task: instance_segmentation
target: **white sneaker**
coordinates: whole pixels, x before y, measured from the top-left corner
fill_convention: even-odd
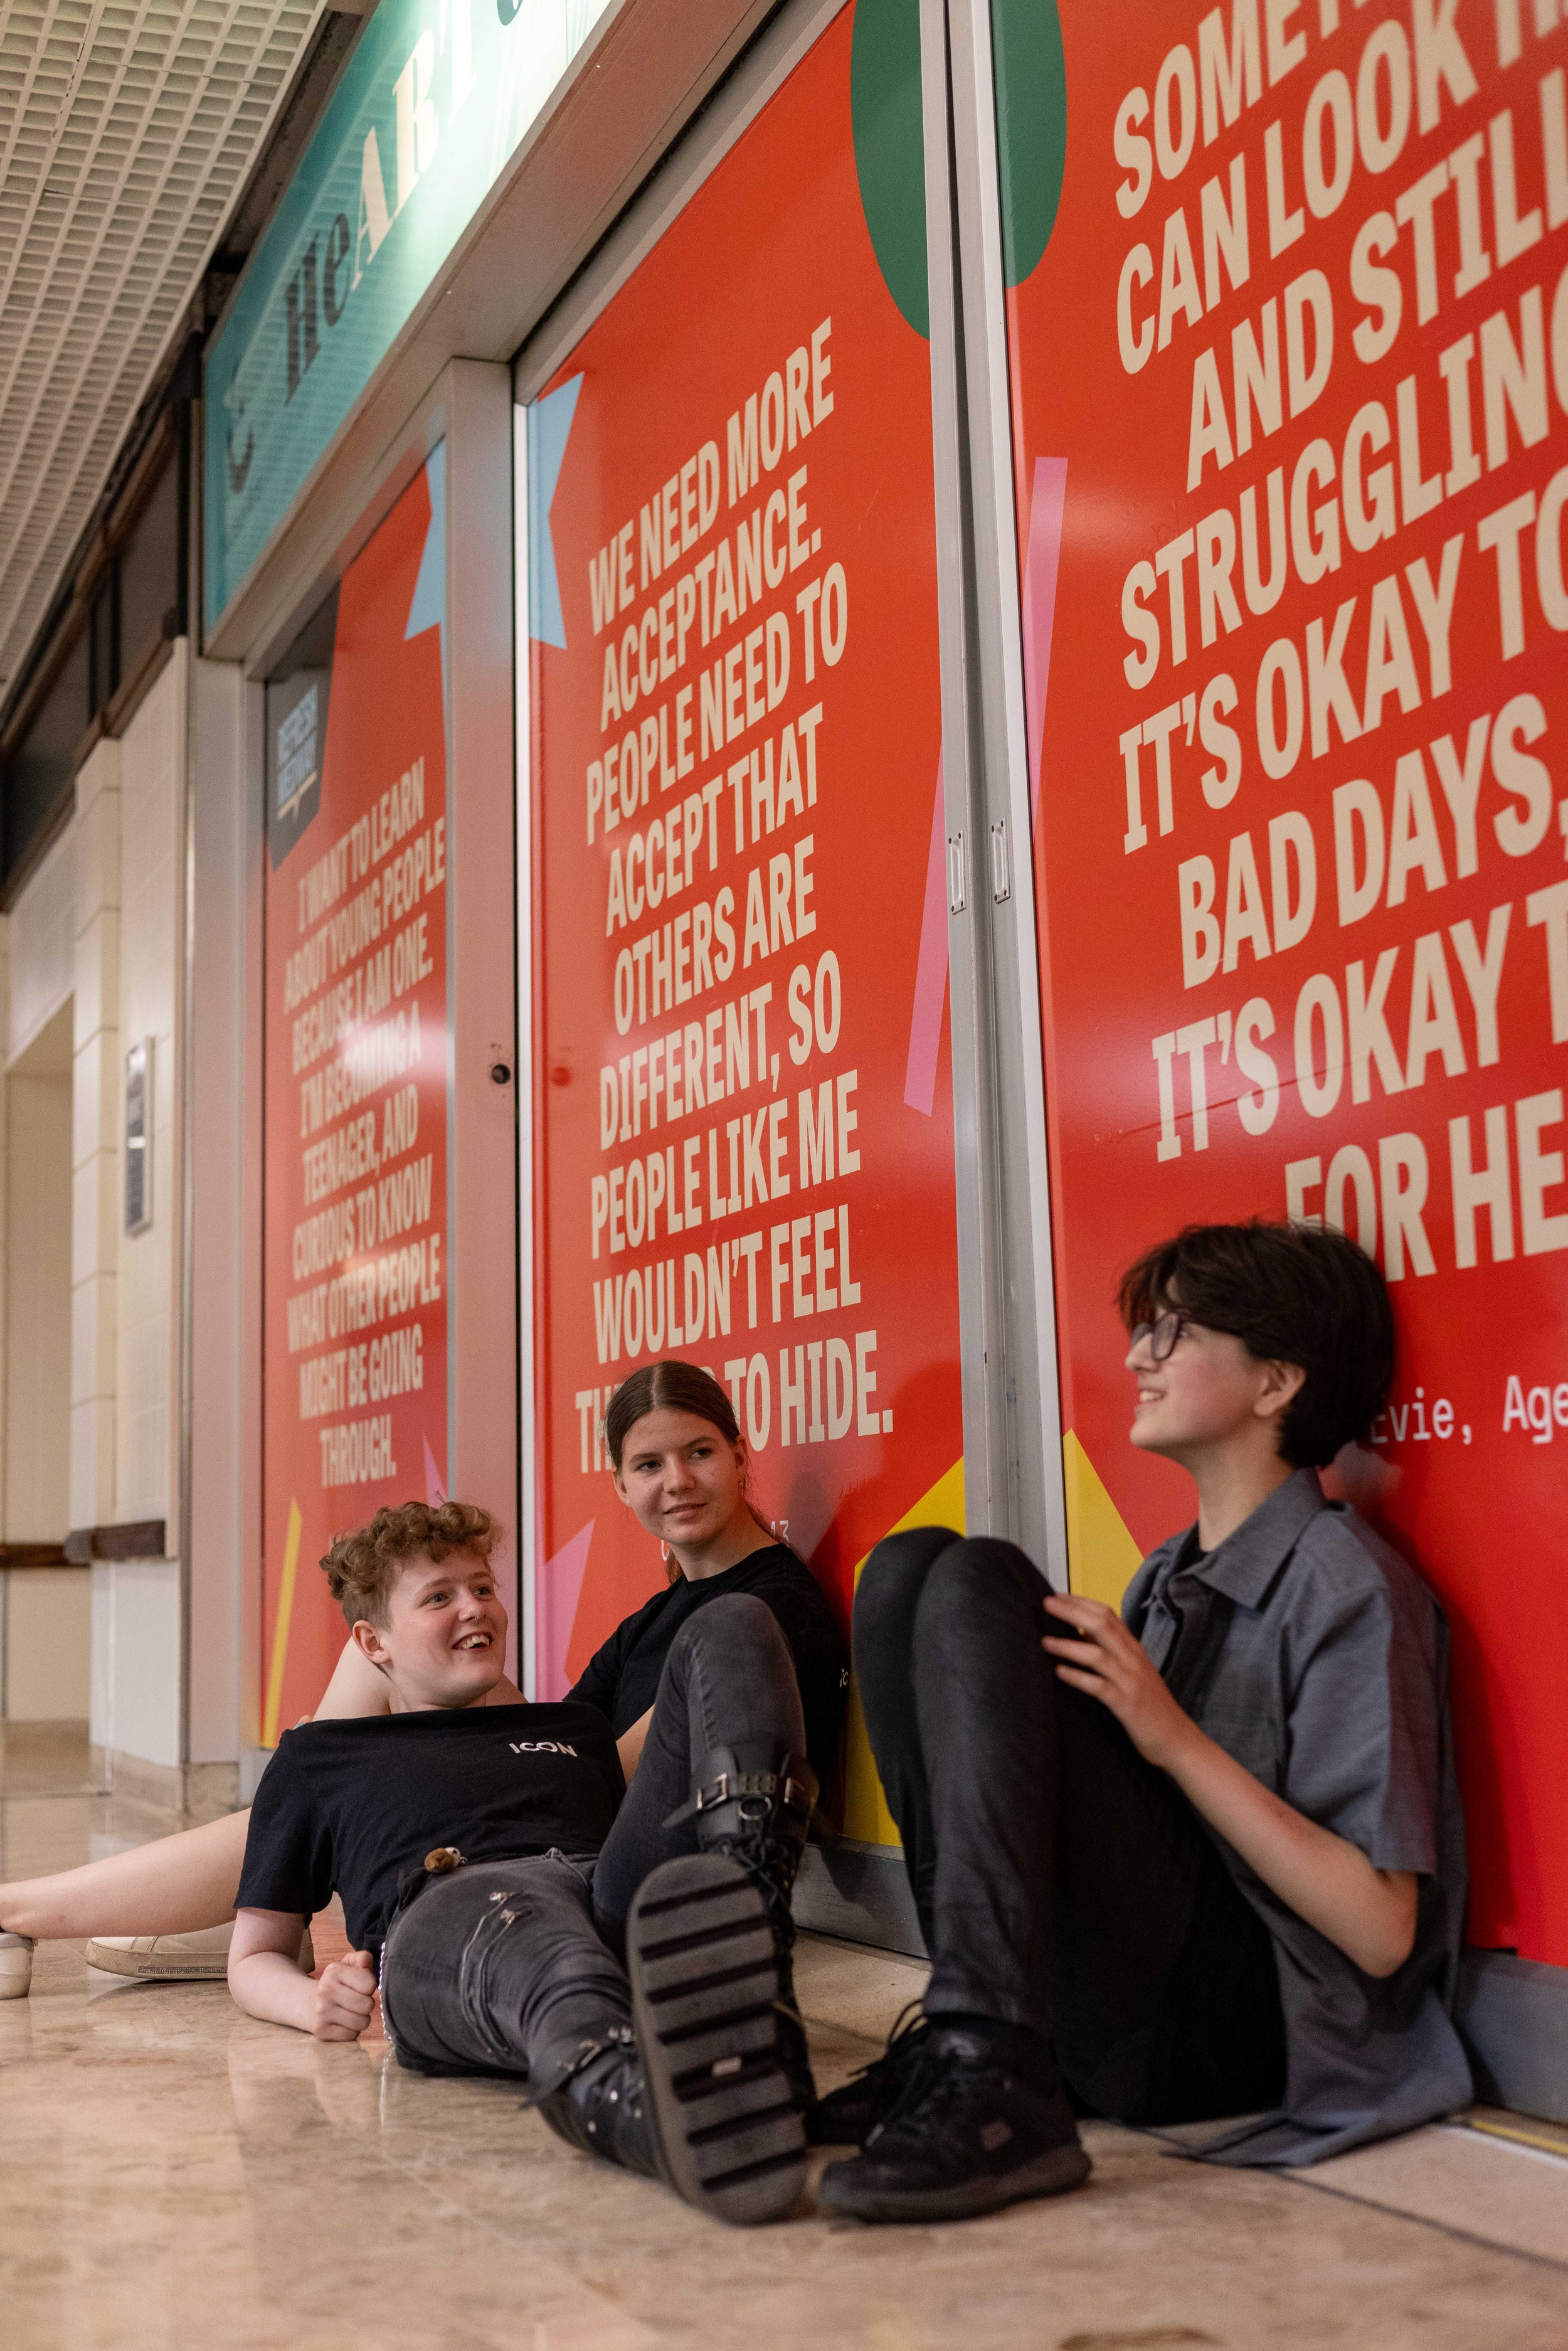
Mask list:
[[[0,2001],[26,1997],[30,1989],[34,1947],[34,1939],[8,1930],[0,1930]]]
[[[87,1946],[85,1957],[90,1966],[142,1981],[187,1981],[221,1980],[225,1977],[233,1924],[174,1935],[94,1938]],[[302,1971],[312,1972],[315,1961],[308,1928],[299,1956]]]

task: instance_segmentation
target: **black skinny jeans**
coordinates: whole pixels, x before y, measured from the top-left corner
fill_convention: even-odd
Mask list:
[[[853,1650],[864,1715],[934,1967],[924,2005],[928,2016],[984,2016],[1050,2039],[1067,2085],[1082,2109],[1134,2123],[1187,2120],[1272,2107],[1283,2092],[1284,2037],[1271,1938],[1241,1896],[1192,1808],[1166,1775],[1145,1761],[1102,1703],[1060,1683],[1040,1640],[1050,1628],[1043,1581],[1024,1553],[1008,1542],[921,1528],[883,1540],[862,1572],[853,1613]]]
[[[660,1862],[697,1850],[695,1816],[668,1829],[665,1818],[687,1802],[695,1769],[717,1748],[733,1748],[742,1768],[771,1769],[783,1756],[806,1750],[802,1713],[791,1654],[771,1610],[755,1595],[733,1593],[716,1599],[686,1622],[670,1646],[641,1761],[604,1845],[597,1855],[549,1855],[469,1865],[423,1883],[395,1917],[385,1944],[382,1974],[383,2013],[399,2061],[416,2072],[530,2074],[546,2083],[559,2057],[631,2020],[630,1994],[622,1958],[626,1914],[643,1880]]]

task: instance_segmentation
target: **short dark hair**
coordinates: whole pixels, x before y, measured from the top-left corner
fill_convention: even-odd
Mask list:
[[[1193,1225],[1147,1251],[1124,1274],[1117,1291],[1120,1311],[1128,1329],[1176,1309],[1202,1326],[1234,1334],[1257,1359],[1298,1364],[1307,1376],[1280,1421],[1280,1453],[1293,1467],[1324,1467],[1345,1444],[1363,1440],[1385,1402],[1394,1369],[1394,1326],[1385,1278],[1358,1245],[1334,1228],[1259,1219],[1245,1223]]]
[[[614,1391],[604,1415],[605,1443],[616,1472],[620,1470],[626,1439],[636,1422],[651,1412],[662,1409],[683,1411],[714,1424],[732,1445],[741,1434],[728,1392],[707,1371],[679,1359],[664,1359],[638,1368]]]
[[[408,1561],[425,1556],[437,1564],[454,1552],[465,1552],[486,1561],[500,1534],[499,1520],[480,1506],[452,1499],[434,1506],[413,1499],[402,1505],[382,1507],[368,1526],[337,1537],[319,1562],[332,1593],[350,1627],[361,1619],[386,1628],[392,1591]]]

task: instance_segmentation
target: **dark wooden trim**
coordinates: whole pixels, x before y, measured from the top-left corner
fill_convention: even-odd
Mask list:
[[[0,1543],[0,1570],[43,1568],[55,1568],[71,1564],[62,1543],[5,1541]]]
[[[103,733],[113,739],[121,736],[173,654],[175,640],[165,636],[148,640],[144,655],[138,668],[125,677],[99,716]]]
[[[37,830],[14,868],[0,885],[0,913],[10,913],[24,889],[66,831],[75,815],[76,797],[75,769],[70,779],[62,789],[51,810]]]
[[[83,1564],[95,1561],[123,1561],[166,1558],[166,1521],[160,1520],[108,1525],[71,1531],[66,1538],[64,1552],[68,1563]]]

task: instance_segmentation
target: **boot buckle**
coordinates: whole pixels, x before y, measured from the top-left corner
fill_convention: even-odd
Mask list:
[[[694,1802],[698,1813],[734,1800],[750,1797],[772,1798],[779,1785],[778,1773],[769,1772],[724,1771],[712,1782],[695,1792]]]

